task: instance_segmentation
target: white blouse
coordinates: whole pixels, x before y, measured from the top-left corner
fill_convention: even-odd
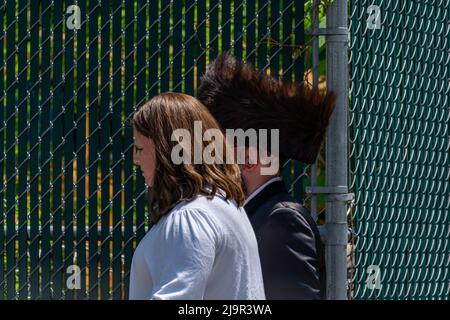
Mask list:
[[[130,299],[256,299],[261,300],[265,298],[260,262],[255,234],[243,208],[237,208],[234,201],[226,201],[220,194],[209,200],[204,195],[200,195],[189,202],[184,201],[179,203],[155,225],[147,233],[139,244],[133,256],[130,279]]]

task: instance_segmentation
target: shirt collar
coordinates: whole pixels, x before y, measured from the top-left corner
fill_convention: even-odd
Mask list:
[[[274,177],[267,181],[259,187],[252,193],[250,195],[244,202],[244,206],[247,204],[258,194],[266,187],[270,184],[277,181],[282,181],[281,177]]]

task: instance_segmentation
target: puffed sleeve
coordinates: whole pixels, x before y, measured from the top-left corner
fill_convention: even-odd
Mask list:
[[[156,234],[153,243],[155,250],[151,250],[152,256],[148,258],[153,278],[153,283],[151,299],[203,299],[208,278],[214,262],[217,242],[219,236],[210,215],[200,209],[185,209],[171,213]]]

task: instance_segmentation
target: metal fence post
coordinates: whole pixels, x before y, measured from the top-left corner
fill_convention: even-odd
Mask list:
[[[348,57],[347,0],[335,0],[327,9],[327,89],[337,94],[336,106],[331,119],[327,135],[326,156],[326,178],[327,186],[335,189],[343,187],[347,188],[348,182],[347,172],[348,160],[347,114],[348,106]],[[326,247],[327,289],[327,299],[340,300],[347,300],[347,268],[346,257],[347,235],[347,200],[336,192],[329,192],[333,193],[327,197],[326,212],[326,226],[327,230]]]
[[[312,22],[311,24],[313,33],[312,38],[312,57],[313,87],[318,87],[319,69],[319,38],[318,34],[319,24],[319,0],[313,0],[312,11],[311,10]],[[316,223],[318,214],[317,209],[317,194],[311,194],[311,215]],[[315,162],[311,167],[311,187],[317,186],[317,158]]]

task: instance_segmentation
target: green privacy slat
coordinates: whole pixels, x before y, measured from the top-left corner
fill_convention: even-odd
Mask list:
[[[89,215],[88,224],[89,228],[88,261],[89,280],[88,291],[89,299],[95,300],[99,298],[98,269],[99,265],[98,244],[99,237],[98,232],[98,173],[98,163],[99,137],[98,125],[99,117],[98,113],[99,103],[99,88],[98,81],[99,67],[98,58],[99,52],[98,48],[99,30],[98,26],[99,22],[100,7],[95,1],[89,1],[88,7],[89,13],[89,80],[89,126],[88,167],[89,171],[88,176],[89,180],[88,205]]]
[[[296,0],[294,3],[294,26],[293,35],[295,40],[294,43],[297,46],[305,45],[304,24],[304,20],[305,13],[303,0]],[[294,56],[297,52],[298,54],[293,62],[293,67],[295,80],[301,82],[303,81],[304,68],[303,61],[306,50],[302,49],[295,49]]]
[[[160,67],[160,72],[161,92],[165,92],[170,90],[170,79],[171,75],[170,56],[170,47],[171,43],[170,30],[170,22],[171,4],[171,0],[161,0],[161,10],[160,12],[161,16],[160,29],[161,35],[160,39],[161,53],[160,60],[161,58]]]
[[[374,197],[371,195],[369,189],[371,187],[366,184],[369,180],[369,170],[367,170],[365,174],[364,185],[365,190],[369,191],[367,195],[366,196],[366,202],[370,199]],[[367,106],[363,109],[363,113],[362,113],[365,125],[368,125],[368,106]],[[371,56],[370,49],[366,40],[363,45],[364,50],[368,53],[368,56]],[[368,149],[367,146],[367,142],[363,142],[362,145],[362,151],[363,149],[366,154]],[[370,233],[372,229],[372,223],[370,222],[366,227],[367,232]],[[366,296],[366,300],[367,299],[369,298],[367,294],[372,292],[367,290],[367,286],[365,286],[364,289]],[[362,77],[363,77],[363,81],[367,81],[368,75],[369,74],[365,72]],[[371,259],[371,254],[369,253],[370,254],[365,257],[367,259]],[[365,272],[361,272],[362,277],[364,277]],[[400,239],[396,239],[397,242],[400,242]],[[371,263],[371,261],[368,261],[369,266]],[[399,208],[399,212],[403,209]],[[368,215],[371,212],[367,212]],[[366,246],[369,244],[367,242]]]
[[[29,83],[30,97],[30,162],[30,207],[31,209],[29,214],[30,234],[29,252],[30,258],[28,277],[28,282],[30,286],[30,291],[29,298],[36,299],[39,295],[39,203],[39,174],[38,170],[39,152],[39,142],[38,138],[39,132],[39,116],[43,115],[40,112],[38,79],[39,69],[39,53],[38,49],[40,40],[38,24],[36,23],[39,19],[41,13],[39,3],[34,1],[29,1],[30,11],[30,50],[31,54]]]
[[[293,33],[294,43],[296,47],[294,51],[290,51],[290,57],[297,55],[295,54],[300,54],[294,60],[290,60],[289,63],[285,63],[284,66],[288,68],[292,67],[294,76],[294,80],[298,82],[303,82],[304,66],[304,55],[306,50],[297,48],[297,46],[305,45],[304,32],[304,17],[305,13],[303,0],[294,0],[293,15]],[[304,180],[302,177],[294,186],[294,198],[302,203],[304,198],[303,189]],[[304,167],[300,162],[295,162],[294,167],[294,176],[297,177],[303,174]]]
[[[292,179],[293,161],[285,159],[280,160],[281,169],[280,169],[283,180],[289,191],[292,184]],[[278,78],[279,71],[284,71],[286,64],[284,58],[281,54],[284,50],[283,44],[285,40],[285,33],[281,30],[282,35],[279,41],[275,44],[273,44],[275,50],[271,59],[281,59],[281,63],[279,66],[281,70],[277,70],[277,72],[273,75]],[[284,6],[279,9],[281,12],[278,17],[275,21],[281,21],[284,27],[287,21],[282,19],[285,10]],[[283,0],[283,6],[285,3]]]
[[[277,43],[282,43],[283,41],[280,36],[280,28],[279,23],[277,23],[280,18],[280,0],[271,1],[270,12],[270,22],[269,26],[270,30],[270,35],[269,40],[273,41]],[[278,78],[278,74],[280,66],[279,62],[280,58],[280,47],[271,43],[270,48],[270,57],[269,55],[270,63],[271,74]]]
[[[140,27],[145,24],[145,20],[147,4],[146,1],[140,0],[137,7],[136,40],[137,45],[136,66],[136,78],[137,78],[135,95],[136,93],[136,108],[143,104],[146,100],[146,94],[145,72],[146,67],[145,66],[146,44],[145,39],[145,29]],[[141,198],[142,199],[137,198],[136,209],[136,237],[137,241],[141,240],[145,234],[145,199]],[[136,194],[140,194],[145,187],[144,184],[144,180],[141,173],[138,171],[136,182]]]
[[[293,36],[292,38],[293,8],[294,2],[288,1],[283,1],[282,13],[282,32],[283,36],[282,38],[284,46],[282,51],[282,55],[283,67],[282,66],[283,74],[283,79],[287,81],[292,81],[293,67],[292,69],[293,64],[292,55],[294,42]]]
[[[65,239],[62,233],[63,213],[63,205],[62,201],[63,195],[62,190],[63,172],[62,174],[64,144],[62,140],[63,135],[64,111],[63,113],[64,96],[62,80],[64,50],[62,52],[64,19],[62,1],[54,2],[53,21],[52,27],[54,32],[52,61],[53,59],[53,78],[52,89],[54,94],[52,101],[52,121],[53,125],[52,138],[52,173],[52,182],[53,186],[51,186],[53,207],[52,206],[53,221],[52,225],[53,229],[52,246],[53,257],[52,270],[52,278],[53,286],[49,283],[45,283],[44,286],[52,286],[54,299],[63,299],[63,290],[67,289],[63,285],[64,281],[63,246],[62,246]]]
[[[41,71],[39,75],[42,78],[39,104],[42,110],[42,114],[40,118],[39,135],[41,139],[40,150],[40,158],[39,165],[41,168],[40,180],[41,188],[41,217],[40,221],[41,235],[41,248],[42,254],[40,258],[40,271],[41,275],[39,299],[50,299],[50,288],[49,284],[51,280],[51,259],[50,250],[52,249],[51,238],[51,193],[50,189],[51,177],[50,173],[51,163],[50,145],[52,134],[49,130],[50,126],[50,119],[52,107],[50,98],[51,96],[51,43],[50,38],[51,30],[51,23],[50,0],[43,0],[41,6],[42,33],[41,42],[42,49],[40,58],[41,60]]]
[[[113,227],[114,229],[112,237],[113,247],[113,261],[112,265],[113,273],[113,299],[123,299],[122,290],[121,256],[122,248],[122,236],[121,232],[122,228],[122,190],[121,186],[122,184],[121,174],[122,170],[122,159],[121,155],[123,148],[122,140],[123,138],[123,132],[121,128],[122,113],[121,84],[122,71],[121,66],[122,61],[121,54],[122,47],[121,34],[121,23],[122,3],[114,2],[111,8],[113,13],[112,34],[113,43],[112,62],[113,79],[112,96],[113,107],[112,122],[113,144],[112,142],[113,158]]]
[[[6,215],[6,244],[7,266],[6,271],[7,299],[11,299],[15,298],[16,283],[15,274],[16,256],[15,258],[16,240],[15,236],[16,214],[17,205],[15,201],[15,181],[16,174],[15,170],[16,160],[15,150],[14,143],[15,145],[16,121],[17,115],[15,110],[17,101],[15,95],[16,86],[15,81],[15,40],[16,26],[19,27],[15,22],[16,16],[15,1],[7,1],[6,24],[7,22],[6,36],[7,46],[6,50],[7,64],[6,87],[10,90],[7,90],[6,113],[7,124],[6,139],[6,149],[10,151],[7,152],[6,171],[6,177],[7,181],[6,186],[6,206],[7,210]]]
[[[185,46],[184,68],[185,86],[185,93],[192,95],[194,94],[194,62],[195,48],[197,44],[196,36],[194,32],[195,14],[195,4],[191,4],[186,6],[185,13],[185,40],[184,38]]]
[[[256,35],[255,33],[257,24],[256,13],[256,0],[248,0],[246,7],[246,16],[245,33],[246,31],[245,52],[246,60],[254,64],[256,55],[256,44],[255,46]]]
[[[417,248],[415,245],[415,238],[411,231],[414,227],[414,223],[420,215],[421,211],[424,214],[428,214],[426,207],[421,210],[417,209],[419,202],[415,205],[409,205],[410,211],[408,222],[408,228],[406,234],[406,239],[409,245],[409,249],[407,254],[408,258],[406,265],[407,281],[411,283],[417,282],[413,285],[408,287],[405,295],[415,299],[415,292],[420,280],[413,272],[415,272],[411,262],[417,259],[417,255],[421,255],[419,252],[415,252]],[[425,153],[418,153],[423,140],[423,134],[419,134],[417,137],[416,143],[413,143],[409,151],[409,157],[413,154],[415,155],[414,159],[410,158],[413,161],[409,167],[410,169],[417,168],[417,165],[423,157]],[[421,176],[415,177],[416,181],[420,184],[415,183],[413,179],[413,174],[412,173],[405,174],[411,178],[408,184],[411,186],[411,191],[417,194],[417,199],[421,199],[428,192],[422,186],[423,180]],[[418,89],[411,80],[411,76],[409,73],[405,75],[405,88],[412,93],[407,99],[415,99]],[[377,202],[382,204],[381,208],[385,210],[387,209],[380,200],[384,192],[377,187]],[[379,261],[382,266],[381,256],[381,247],[376,245],[377,250],[375,252],[375,261]],[[419,118],[415,116],[411,123],[413,128],[420,128],[421,124]],[[412,50],[404,53],[408,60],[414,59]],[[408,29],[414,30],[414,26],[412,23],[412,18],[407,23]],[[409,7],[416,13],[416,4],[411,3]],[[415,42],[415,35],[410,35],[411,44]],[[382,131],[383,125],[379,120],[377,125]],[[383,136],[380,139],[383,145],[387,144]],[[376,69],[374,75],[378,77],[381,73]],[[384,115],[385,112],[383,103],[380,107]],[[381,226],[377,227],[377,234],[379,231]],[[432,164],[428,164],[431,169]],[[431,251],[429,255],[434,255]],[[419,32],[416,29],[414,33]],[[379,98],[383,98],[382,94]]]
[[[125,298],[128,298],[129,282],[129,273],[134,248],[133,220],[134,211],[133,196],[134,192],[132,175],[134,174],[133,169],[133,151],[132,147],[133,141],[133,133],[131,128],[127,127],[125,130],[124,142],[125,156],[124,164],[125,204],[124,208],[125,224],[124,252],[125,258],[125,271],[124,278]],[[133,92],[132,88],[133,78],[133,65],[134,61],[133,56],[134,30],[132,21],[134,18],[134,13],[133,2],[130,1],[125,3],[125,32],[125,84],[124,113],[125,117],[131,117],[133,110]]]
[[[239,58],[241,59],[242,58],[243,50],[243,36],[244,38],[243,29],[243,20],[244,2],[235,2],[234,5],[234,12],[233,17],[234,15],[233,35],[233,39],[234,55]]]
[[[375,217],[371,222],[371,226],[370,231],[372,235],[372,242],[371,246],[372,250],[370,260],[372,265],[379,264],[378,252],[378,247],[379,237],[375,236],[378,232],[379,224],[376,223],[378,219]],[[369,158],[371,159],[370,164],[368,169],[370,177],[372,177],[376,166],[379,166],[379,162],[376,158],[375,150],[371,147],[369,153]],[[382,205],[379,201],[379,192],[375,186],[376,184],[375,180],[371,179],[372,184],[370,188],[372,189],[371,201],[375,201],[372,203],[377,203],[382,210]],[[375,129],[373,134],[374,138],[376,136],[382,138],[379,134],[383,130],[379,126],[381,122],[375,121],[374,117],[370,117],[369,121],[369,125]],[[373,42],[368,42],[368,43],[372,57],[375,58],[375,53],[377,44]],[[373,291],[368,291],[369,295],[368,296],[369,299],[375,299],[379,292],[371,290]],[[378,75],[378,70],[379,69],[375,68],[372,74],[367,77],[367,81],[371,82],[369,77],[375,76],[376,78]],[[378,113],[382,106],[381,104],[374,106]],[[402,50],[403,46],[398,49]],[[383,140],[379,141],[383,144]],[[401,239],[400,241],[402,242],[405,240]],[[375,87],[371,88],[375,90]]]
[[[67,287],[66,281],[68,277],[67,271],[69,267],[75,263],[74,256],[74,193],[73,176],[74,166],[73,162],[75,137],[77,130],[74,126],[74,109],[75,105],[74,100],[76,98],[74,95],[74,30],[69,30],[63,15],[64,23],[65,48],[64,65],[65,82],[63,79],[64,85],[64,105],[65,109],[64,116],[64,129],[63,129],[65,141],[63,142],[64,146],[64,197],[65,201],[64,208],[64,261],[63,268],[64,280],[63,285],[65,288],[65,299],[72,300],[74,297],[75,290]]]
[[[209,30],[209,61],[212,61],[218,55],[219,47],[219,33],[218,29],[219,25],[219,14],[220,8],[218,0],[210,0],[209,3],[210,3],[208,13],[210,18],[209,22],[210,22],[208,30]]]
[[[206,44],[206,1],[197,2],[197,30],[198,42],[196,47],[197,49],[196,53],[197,59],[196,58],[197,64],[197,89],[201,80],[201,76],[203,75],[206,68],[206,58],[207,54],[206,49],[207,51]]]
[[[86,203],[86,147],[87,143],[86,134],[87,107],[88,103],[86,91],[87,89],[86,83],[87,71],[87,32],[88,24],[85,18],[87,13],[86,1],[79,1],[78,4],[80,8],[82,23],[81,27],[77,32],[77,58],[76,56],[77,65],[76,69],[77,73],[77,81],[76,90],[77,94],[76,101],[76,121],[77,125],[76,138],[76,182],[76,225],[77,229],[76,238],[76,263],[80,270],[80,289],[76,291],[76,299],[86,299],[86,273],[87,269],[86,258],[86,212],[87,208]]]
[[[289,74],[288,70],[285,75],[285,69],[290,67],[285,58],[292,49],[284,45],[291,45],[289,39],[291,28],[289,25],[292,23],[292,15],[290,11],[292,7],[293,2],[289,1],[290,2],[283,1],[282,7],[279,1],[272,1],[271,12],[271,38],[281,44],[281,49],[278,45],[271,44],[271,53],[270,57],[271,61],[271,73],[277,78],[281,70],[284,80]],[[295,182],[291,179],[294,168],[294,161],[290,160],[287,163],[283,164],[283,171],[282,169],[283,181],[285,182],[292,195],[292,187]],[[281,20],[282,26],[277,22]],[[282,16],[285,19],[281,19]],[[281,66],[280,63],[280,58],[281,60]],[[280,31],[282,35],[280,36]],[[282,13],[280,14],[281,9]]]
[[[18,47],[18,65],[19,69],[18,84],[18,106],[19,110],[18,129],[19,134],[23,134],[18,145],[18,160],[17,164],[19,172],[18,191],[19,203],[18,232],[18,267],[19,271],[18,284],[18,299],[26,299],[28,294],[27,286],[20,286],[27,282],[27,194],[27,179],[29,163],[27,157],[27,148],[29,132],[29,128],[27,128],[27,109],[28,105],[27,96],[27,50],[25,41],[20,41]],[[19,3],[20,12],[18,16],[20,21],[25,22],[19,24],[18,33],[18,39],[23,39],[26,37],[27,29],[26,17],[27,13],[27,5],[26,1],[22,0]]]
[[[231,1],[229,0],[222,0],[221,17],[221,30],[222,28],[221,46],[222,52],[225,51],[229,50],[231,47],[231,26],[232,22],[231,17]]]
[[[148,13],[149,11],[149,19],[148,42],[149,57],[148,66],[148,94],[150,98],[158,94],[158,90],[158,52],[159,54],[158,43],[159,43],[158,38],[159,34],[158,30],[159,26],[158,19],[159,5],[159,1],[152,1],[149,6]]]
[[[174,1],[174,7],[172,13],[173,27],[173,81],[172,90],[178,92],[182,91],[182,65],[183,53],[182,48],[183,42],[182,38],[183,26],[182,20],[183,8],[183,1]]]
[[[282,26],[282,35],[281,42],[283,45],[281,53],[282,57],[282,79],[285,81],[293,81],[293,58],[292,60],[294,46],[293,29],[293,20],[294,16],[293,12],[294,8],[294,2],[290,1],[282,1],[282,14],[280,18]],[[301,202],[303,199],[301,192],[302,188],[302,166],[296,161],[292,161],[292,166],[291,171],[287,172],[287,176],[285,181],[289,182],[289,187],[291,190],[291,194],[293,197]],[[297,177],[292,180],[292,176]]]
[[[3,231],[5,226],[5,208],[4,201],[6,200],[4,197],[5,191],[4,176],[5,178],[4,169],[4,143],[2,143],[0,147],[1,158],[0,165],[0,205],[0,300],[4,300],[5,286],[5,249],[4,244],[5,240],[5,236]],[[5,141],[5,132],[6,128],[3,124],[5,119],[5,100],[6,98],[4,94],[4,76],[5,72],[4,61],[4,45],[3,43],[6,35],[5,30],[5,25],[4,12],[0,12],[0,25],[1,29],[0,34],[0,92],[2,93],[0,97],[0,141]]]
[[[257,68],[265,68],[267,61],[267,28],[268,8],[271,1],[263,0],[258,0],[258,6],[257,11],[258,17],[257,38],[256,43],[257,41]]]
[[[142,105],[146,100],[146,86],[145,80],[147,65],[147,50],[146,33],[148,28],[146,19],[147,15],[148,5],[147,1],[143,0],[137,0],[135,4],[136,9],[134,25],[135,31],[135,79],[136,77],[135,86],[135,106],[136,108]]]
[[[111,22],[109,18],[110,14],[110,2],[102,3],[101,10],[101,39],[100,74],[101,78],[100,97],[100,113],[99,118],[100,142],[99,146],[101,161],[101,188],[99,191],[101,199],[101,209],[100,213],[101,219],[101,231],[100,262],[101,300],[109,299],[110,295],[109,281],[110,277],[110,257],[109,239],[110,215],[111,208],[110,205],[110,176],[109,172],[110,166],[110,150],[111,152],[110,139],[111,135],[110,128],[110,122],[112,110],[110,110],[110,40]]]

